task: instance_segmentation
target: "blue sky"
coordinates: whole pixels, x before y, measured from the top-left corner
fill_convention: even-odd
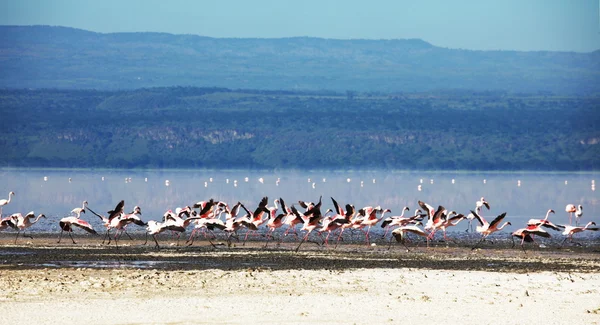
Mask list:
[[[441,47],[481,50],[497,49],[530,51],[541,50],[589,52],[600,48],[599,0],[406,0],[373,0],[369,1],[345,0],[168,0],[0,0],[0,25],[60,25],[104,33],[153,31],[177,34],[194,34],[215,37],[247,37],[270,38],[301,36],[346,39],[382,39],[419,38]]]

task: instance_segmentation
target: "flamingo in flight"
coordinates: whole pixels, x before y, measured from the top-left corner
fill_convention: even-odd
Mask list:
[[[596,224],[595,222],[591,221],[584,226],[565,226],[565,229],[562,234],[566,236],[567,236],[563,242],[562,244],[563,246],[565,242],[568,238],[573,244],[573,235],[587,230],[594,231],[598,231],[600,228],[594,227],[589,227],[593,225],[595,226]],[[582,244],[576,243],[580,246]]]
[[[412,233],[422,237],[426,238],[427,243],[427,247],[429,247],[429,234],[418,226],[423,224],[419,220],[414,224],[408,224],[397,228],[392,231],[392,237],[396,239],[396,241],[403,244],[407,251],[410,249],[406,246],[405,240],[406,242],[408,233]],[[388,247],[390,250],[392,242],[392,238],[390,238],[390,244]]]
[[[304,221],[304,218],[300,214],[298,210],[292,205],[291,209],[294,214],[300,220],[302,220],[303,226],[299,231],[306,231],[306,233],[294,252],[298,252],[301,246],[308,238],[311,232],[317,228],[322,218],[322,213],[317,209],[320,207],[320,203],[314,206],[306,212],[311,211],[311,214],[307,221]]]
[[[61,232],[59,236],[58,243],[60,243],[62,235],[65,230],[69,235],[74,245],[76,243],[71,234],[73,231],[73,226],[78,227],[92,234],[98,234],[89,223],[85,221],[74,216],[63,217],[59,222],[59,225],[61,229]]]
[[[17,224],[16,224],[18,231],[15,239],[15,243],[16,243],[20,233],[23,232],[23,236],[25,236],[25,234],[24,233],[25,229],[29,228],[40,220],[40,218],[46,218],[45,214],[40,214],[36,217],[33,211],[32,211],[30,212],[24,216],[23,217],[21,213],[16,214],[16,218]],[[26,236],[27,237],[32,238],[31,234],[30,236]],[[31,221],[34,217],[36,219],[32,221]]]
[[[525,253],[524,242],[535,242],[534,236],[538,236],[548,238],[552,237],[548,232],[542,229],[540,225],[531,225],[525,228],[521,228],[513,232],[511,235],[513,239],[513,248],[514,246],[514,237],[521,238],[521,242],[520,245]]]
[[[475,249],[481,243],[486,240],[489,235],[493,233],[501,230],[508,225],[511,225],[511,223],[507,221],[500,225],[506,216],[506,212],[499,215],[490,222],[489,223],[481,216],[475,212],[471,210],[471,214],[473,214],[477,220],[481,224],[476,227],[476,231],[482,234],[482,239],[471,249]]]
[[[538,225],[558,231],[563,228],[565,227],[561,225],[557,225],[548,220],[550,213],[555,213],[554,209],[549,209],[546,214],[545,218],[543,219],[537,219],[533,218],[528,220],[527,225],[530,226],[534,226]]]
[[[11,215],[0,219],[0,231],[9,228],[11,228],[15,230],[18,230],[17,225],[17,220],[15,216],[16,215]]]

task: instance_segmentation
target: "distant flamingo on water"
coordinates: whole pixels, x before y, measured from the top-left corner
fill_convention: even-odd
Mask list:
[[[0,219],[2,215],[2,210],[3,206],[4,206],[10,203],[11,201],[11,197],[15,195],[15,194],[12,190],[10,193],[9,191],[8,199],[1,199],[0,202]]]
[[[577,212],[577,209],[575,205],[573,204],[567,204],[565,208],[565,210],[568,214],[569,212],[569,225],[573,224],[572,223],[572,221],[573,213]]]

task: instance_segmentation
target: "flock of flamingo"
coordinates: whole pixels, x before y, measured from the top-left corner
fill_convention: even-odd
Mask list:
[[[101,220],[106,231],[103,243],[108,239],[108,245],[113,240],[118,248],[118,238],[124,234],[132,239],[125,229],[131,224],[145,227],[146,239],[144,246],[148,240],[148,235],[152,236],[156,248],[160,248],[156,235],[168,231],[176,238],[179,246],[179,238],[189,227],[193,227],[186,244],[192,245],[196,237],[201,234],[216,248],[212,240],[218,237],[215,231],[223,231],[230,247],[232,238],[240,241],[239,231],[244,235],[244,244],[250,235],[266,237],[265,247],[275,238],[274,233],[277,229],[284,228],[279,238],[279,244],[287,236],[293,236],[299,240],[296,253],[314,231],[321,240],[320,245],[329,246],[329,238],[334,233],[336,237],[336,248],[345,230],[360,230],[364,235],[366,245],[371,243],[370,235],[372,227],[380,224],[384,231],[383,238],[390,234],[390,249],[393,238],[407,249],[408,233],[423,237],[427,240],[427,247],[438,231],[442,230],[444,239],[449,241],[446,230],[464,220],[468,220],[467,231],[472,230],[473,219],[478,222],[474,230],[482,236],[472,249],[475,249],[493,233],[500,231],[511,223],[507,221],[502,223],[507,213],[502,213],[489,222],[482,215],[482,208],[490,209],[490,204],[482,196],[475,204],[475,208],[466,215],[448,210],[440,205],[436,208],[422,201],[418,201],[418,207],[411,216],[403,216],[409,207],[404,207],[400,215],[384,216],[392,210],[376,206],[366,206],[357,210],[352,204],[341,205],[332,197],[333,209],[328,209],[322,214],[322,197],[316,202],[297,201],[302,212],[295,205],[287,206],[282,198],[274,200],[273,206],[269,206],[268,198],[263,196],[256,208],[249,210],[241,201],[230,207],[226,202],[210,200],[197,202],[193,205],[166,211],[161,221],[143,221],[141,207],[135,206],[130,213],[125,213],[123,200],[105,215],[96,212],[89,207],[87,201],[83,201],[82,206],[74,208],[69,215],[59,220],[60,233],[58,243],[60,243],[63,233],[67,232],[74,244],[77,244],[71,234],[75,226],[93,234],[97,234],[90,223],[80,218],[88,211]],[[568,240],[574,243],[572,235],[585,231],[599,231],[592,220],[584,226],[579,226],[579,220],[583,215],[583,206],[570,204],[564,209],[569,215],[569,225],[556,225],[548,219],[553,210],[548,210],[544,219],[530,219],[524,227],[512,232],[511,237],[521,239],[520,245],[525,251],[524,242],[535,242],[535,237],[552,237],[546,229],[561,231],[565,238],[563,244]],[[25,237],[24,231],[46,215],[35,215],[32,211],[26,214],[16,213],[2,218],[2,207],[8,205],[15,193],[11,191],[7,199],[0,200],[0,230],[13,229],[17,231],[15,244],[20,234]],[[570,225],[574,216],[575,226]],[[264,229],[263,234],[259,234],[260,229]],[[303,236],[299,235],[298,231],[304,232]]]

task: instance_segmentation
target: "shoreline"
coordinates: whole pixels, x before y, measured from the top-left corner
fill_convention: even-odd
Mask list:
[[[141,245],[141,237],[119,247],[101,245],[101,239],[76,236],[77,243],[57,244],[55,235],[13,244],[13,237],[1,236],[0,244],[0,312],[7,323],[55,324],[60,323],[113,324],[215,324],[281,323],[288,324],[313,323],[347,324],[416,323],[483,324],[515,324],[534,323],[557,324],[573,323],[600,324],[600,252],[597,246],[521,250],[499,243],[474,250],[469,246],[449,244],[427,248],[423,246],[411,247],[408,253],[400,244],[391,247],[346,243],[334,250],[311,244],[294,253],[297,242],[282,243],[281,247],[264,249],[264,241],[250,241],[244,246],[214,248],[204,239],[191,246],[166,246],[161,249]]]

